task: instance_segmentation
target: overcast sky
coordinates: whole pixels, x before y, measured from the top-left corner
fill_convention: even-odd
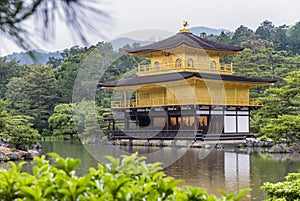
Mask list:
[[[300,0],[253,0],[249,1],[243,0],[211,0],[207,1],[199,0],[116,0],[111,1],[107,0],[105,9],[113,16],[106,25],[101,22],[94,22],[99,30],[103,31],[106,36],[105,40],[111,40],[129,32],[138,33],[132,35],[141,36],[136,39],[151,37],[152,32],[147,35],[148,31],[136,32],[138,30],[145,30],[149,29],[156,30],[163,30],[175,33],[182,28],[183,20],[188,20],[190,27],[201,26],[205,26],[213,28],[221,28],[233,31],[241,25],[246,26],[254,30],[265,20],[270,20],[277,26],[285,24],[292,25],[300,20]],[[50,51],[66,49],[80,42],[78,41],[73,41],[68,32],[62,25],[59,25],[56,36],[56,41],[51,41],[50,44],[40,44],[40,48]],[[21,50],[15,46],[10,44],[4,48],[1,44],[0,51],[1,55]],[[95,34],[87,31],[87,37],[92,45],[105,39]]]
[[[205,1],[201,0],[150,0],[114,0],[112,7],[117,20],[116,23],[116,32],[123,32],[146,28],[163,29],[175,31],[182,27],[182,21],[186,19],[191,26],[206,26],[214,28],[225,28],[233,31],[241,25],[244,25],[255,30],[261,22],[268,19],[277,25],[288,24],[286,25],[291,25],[300,20],[300,0],[212,0]]]

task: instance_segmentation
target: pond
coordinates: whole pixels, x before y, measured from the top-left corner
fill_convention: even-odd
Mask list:
[[[260,150],[248,149],[244,148],[240,149],[199,149],[195,148],[185,149],[173,149],[170,147],[163,148],[153,147],[120,147],[109,145],[92,145],[84,146],[79,142],[43,142],[43,148],[42,153],[45,154],[51,152],[57,153],[64,157],[81,158],[81,162],[77,170],[79,175],[87,173],[90,167],[97,167],[98,161],[105,162],[105,155],[113,155],[118,156],[119,152],[127,154],[138,152],[153,159],[148,162],[153,162],[160,157],[173,159],[165,162],[169,165],[164,165],[164,171],[167,175],[184,181],[183,185],[188,185],[205,188],[208,192],[220,196],[219,189],[223,189],[227,192],[233,192],[242,188],[250,188],[249,197],[245,200],[263,200],[267,196],[260,190],[260,186],[267,181],[273,182],[282,181],[289,172],[296,172],[300,167],[300,155],[276,154],[271,154],[265,153]],[[31,167],[28,164],[25,171],[30,171]],[[0,166],[5,167],[8,165],[3,162]],[[154,158],[152,153],[158,153]]]

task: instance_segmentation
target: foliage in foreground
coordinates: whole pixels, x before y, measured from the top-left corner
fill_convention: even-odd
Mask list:
[[[87,175],[80,177],[76,175],[76,167],[81,162],[77,159],[69,158],[65,159],[53,153],[49,155],[54,164],[52,165],[45,159],[45,156],[35,158],[33,170],[32,174],[21,172],[21,169],[25,162],[20,163],[16,165],[12,162],[10,170],[0,169],[0,200],[136,200],[152,200],[180,200],[185,201],[189,200],[200,201],[211,200],[209,201],[222,200],[239,200],[244,197],[248,189],[241,190],[233,194],[227,194],[222,191],[223,197],[218,198],[205,192],[203,189],[189,187],[181,188],[177,187],[181,182],[165,175],[161,170],[159,163],[150,164],[146,164],[144,157],[137,157],[137,153],[130,156],[124,156],[120,159],[116,159],[112,157],[108,157],[110,163],[103,165],[99,164],[97,169],[91,168]]]
[[[263,190],[268,193],[268,194],[270,198],[266,201],[289,201],[300,200],[300,171],[297,173],[292,173],[288,174],[285,178],[286,180],[282,182],[275,183],[275,184],[267,182],[262,187]]]

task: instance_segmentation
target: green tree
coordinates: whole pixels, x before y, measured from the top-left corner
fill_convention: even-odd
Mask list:
[[[289,47],[288,40],[287,32],[289,27],[287,25],[283,25],[275,28],[275,32],[273,36],[273,41],[275,50],[284,50],[289,51]]]
[[[230,43],[234,45],[239,45],[244,41],[252,34],[253,34],[253,31],[250,29],[242,25],[241,26],[237,28],[233,34],[232,39],[231,37],[231,41]]]
[[[54,71],[50,67],[46,66],[32,66],[27,74],[24,78],[26,82],[25,86],[26,88],[26,93],[28,96],[28,102],[30,106],[30,109],[27,114],[34,117],[34,124],[37,129],[43,134],[48,130],[48,119],[52,113],[55,105],[58,103],[59,99],[58,100],[57,83],[55,78]]]
[[[107,129],[108,127],[108,123],[109,122],[105,121],[105,117],[106,117],[112,114],[111,110],[110,108],[106,108],[102,106],[97,106],[96,108],[98,116],[98,120],[100,128],[102,131],[104,135],[108,135],[109,138],[110,132],[109,134]]]
[[[289,72],[298,70],[300,67],[300,60],[299,55],[292,55],[288,52],[283,50],[279,51],[274,50],[272,43],[266,40],[260,38],[252,34],[248,39],[243,42],[242,46],[246,48],[243,50],[242,54],[238,54],[233,56],[225,62],[233,62],[234,66],[235,75],[245,76],[249,77],[268,78],[272,78],[278,81],[274,84],[279,88],[287,83],[283,80],[288,74]],[[258,97],[267,87],[261,87],[250,91],[253,97]]]
[[[299,144],[300,142],[300,114],[296,116],[294,115],[286,115],[278,116],[278,118],[274,119],[270,119],[268,123],[263,127],[261,129],[261,133],[267,137],[272,139],[277,142],[284,142],[290,144],[294,143]]]
[[[300,103],[300,71],[295,71],[289,73],[287,77],[285,78],[286,84],[285,86],[278,88],[270,88],[264,92],[264,97],[259,98],[259,102],[264,106],[256,112],[253,116],[252,120],[252,125],[255,131],[261,134],[270,134],[270,126],[274,125],[277,121],[279,127],[284,124],[283,120],[294,117],[296,122],[296,118],[299,113]],[[291,125],[295,124],[291,123],[290,131],[295,131],[295,134],[298,135],[297,127]],[[281,136],[280,129],[276,128],[279,132],[272,134],[277,135],[279,136],[273,139],[277,140]],[[286,122],[287,125],[290,122]],[[264,127],[264,130],[260,129]],[[291,115],[289,116],[284,116],[285,115]],[[283,116],[285,117],[279,117]]]
[[[0,98],[4,98],[5,97],[5,93],[7,89],[6,86],[11,78],[19,75],[19,67],[18,63],[14,60],[7,62],[5,57],[1,57],[3,58],[0,58]]]
[[[13,116],[7,112],[6,107],[8,104],[8,102],[1,99],[0,100],[0,139],[4,139],[9,142],[9,144],[13,146],[18,149],[26,149],[30,148],[33,144],[37,143],[37,141],[39,137],[38,131],[32,128],[32,123],[30,123],[32,119],[31,117],[25,115],[21,115]]]
[[[74,133],[76,133],[76,128],[74,124],[73,115],[73,109],[71,104],[58,104],[60,105],[56,105],[54,109],[54,113],[50,116],[48,120],[49,126],[52,131],[54,135],[71,135],[72,138]]]
[[[106,107],[102,105],[101,106],[97,105],[95,101],[84,101],[77,103],[73,104],[73,108],[74,116],[73,116],[75,127],[76,125],[77,133],[82,137],[88,139],[93,139],[95,138],[100,139],[105,135],[107,134],[106,130],[107,132],[108,123],[103,119],[107,116],[111,114],[111,109]]]
[[[290,28],[289,29],[287,32],[289,48],[294,54],[299,54],[300,52],[300,21],[298,22]]]
[[[47,63],[47,65],[49,65],[53,68],[59,67],[60,65],[64,60],[65,59],[72,55],[78,55],[86,52],[87,51],[87,47],[80,47],[77,45],[75,46],[74,46],[69,49],[64,49],[62,53],[61,51],[61,57],[49,57],[49,59]]]
[[[71,103],[72,101],[72,95],[74,83],[81,64],[82,59],[84,58],[84,54],[79,54],[75,55],[70,55],[67,57],[65,59],[56,70],[55,73],[58,84],[58,91],[60,95],[62,104],[63,103]]]
[[[266,40],[273,41],[275,32],[275,26],[271,21],[265,20],[267,21],[262,22],[258,28],[256,29],[255,34],[260,36],[261,38]]]
[[[98,117],[99,116],[97,111],[95,101],[81,101],[83,102],[76,103],[73,108],[74,114],[74,122],[77,129],[77,131],[80,135],[81,137],[90,139],[95,137],[100,138],[100,133],[101,131],[99,126]]]
[[[103,132],[102,131],[99,126],[98,115],[95,111],[89,110],[85,116],[84,120],[84,124],[85,128],[83,132],[83,134],[84,138],[88,138],[90,139],[92,138],[101,139],[102,135],[103,136],[101,132]]]
[[[0,100],[0,133],[3,132],[6,127],[7,123],[7,118],[8,114],[6,110],[6,108],[8,104],[8,102],[1,99]]]
[[[53,69],[48,66],[24,65],[22,68],[22,73],[20,77],[11,79],[11,83],[8,83],[7,98],[11,102],[9,107],[13,112],[15,114],[22,115],[22,114],[30,116],[34,118],[33,121],[34,127],[38,129],[41,134],[46,134],[48,129],[48,117],[52,114],[54,107],[59,100],[57,89],[57,83],[55,78]],[[17,86],[19,88],[14,88]]]
[[[8,134],[4,137],[9,140],[9,144],[13,145],[15,148],[19,149],[26,150],[32,147],[32,145],[36,144],[37,143],[40,136],[37,130],[32,128],[33,124],[29,122],[31,122],[33,118],[25,115],[18,115],[16,116],[9,116],[7,120],[7,129],[5,133],[7,133]]]
[[[226,32],[222,31],[218,37],[217,35],[217,39],[216,41],[223,44],[229,44],[230,42],[232,33],[230,32]]]
[[[12,77],[7,85],[6,84],[7,90],[5,94],[6,99],[10,102],[10,113],[15,115],[20,114],[26,114],[29,109],[30,109],[30,105],[28,101],[28,95],[26,92],[26,82],[24,78],[22,77]]]

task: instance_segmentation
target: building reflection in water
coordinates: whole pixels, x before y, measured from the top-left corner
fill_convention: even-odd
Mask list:
[[[248,154],[236,152],[229,152],[217,150],[206,150],[194,149],[186,152],[186,154],[181,158],[173,164],[164,170],[168,176],[171,176],[175,178],[184,180],[184,185],[190,185],[196,187],[201,187],[205,189],[210,193],[220,195],[217,191],[221,189],[231,193],[240,189],[245,188],[250,188],[251,183],[250,180],[250,157]],[[212,152],[206,157],[200,160],[199,156],[204,154],[201,152]]]
[[[225,183],[229,188],[240,189],[245,188],[249,188],[251,184],[250,183],[250,155],[241,153],[236,153],[224,152],[224,171]]]

